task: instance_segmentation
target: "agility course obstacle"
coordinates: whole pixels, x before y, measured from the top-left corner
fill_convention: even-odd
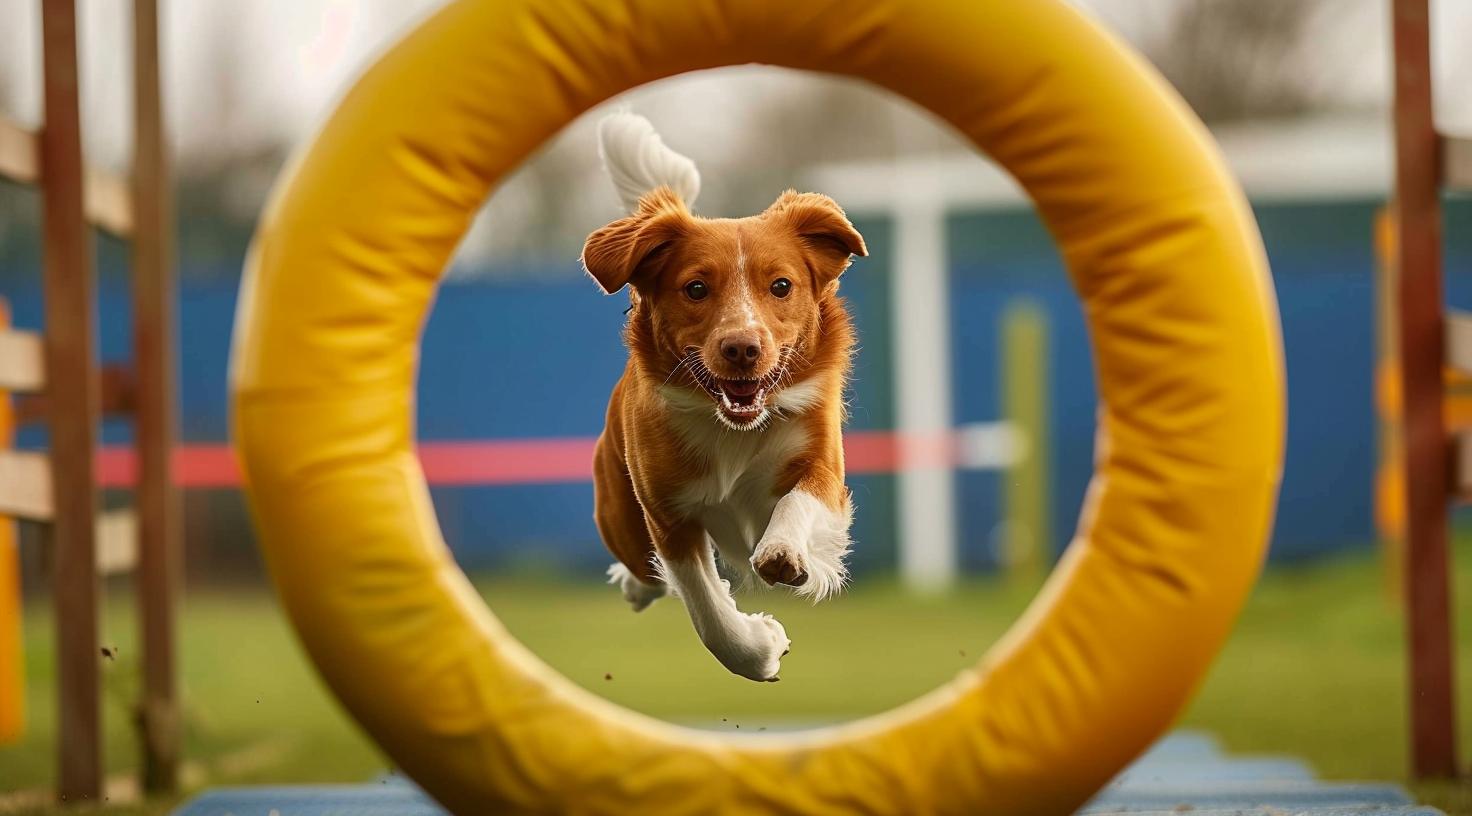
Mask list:
[[[45,124],[34,132],[0,119],[0,179],[38,187],[43,207],[45,327],[41,334],[4,328],[0,335],[0,387],[8,404],[0,417],[0,514],[43,524],[52,563],[57,645],[59,798],[72,804],[101,798],[103,777],[99,674],[98,606],[102,574],[134,572],[140,604],[142,693],[136,710],[143,755],[142,788],[152,792],[174,788],[180,741],[174,654],[174,607],[178,574],[178,505],[169,462],[175,427],[172,242],[168,171],[160,91],[157,1],[134,0],[134,167],[128,180],[89,170],[83,160],[79,105],[76,0],[41,0]],[[95,337],[96,309],[92,225],[132,242],[134,357],[132,369],[99,373]],[[99,516],[96,459],[98,425],[102,412],[126,413],[134,419],[138,470],[134,511],[126,515]],[[32,395],[16,407],[17,419],[44,419],[50,432],[47,453],[10,451],[11,419],[8,393]],[[20,728],[20,661],[5,661],[2,670],[18,673],[0,680],[0,727]],[[20,610],[17,581],[0,581],[0,629],[18,633]],[[13,523],[8,517],[0,541],[1,577],[14,565]]]
[[[1202,812],[1238,816],[1352,816],[1440,816],[1440,811],[1414,805],[1404,790],[1395,785],[1323,782],[1302,762],[1286,757],[1237,757],[1226,754],[1208,735],[1184,732],[1168,735],[1114,779],[1078,813],[1082,816],[1114,816]],[[269,816],[273,811],[294,816],[328,816],[345,813],[392,813],[396,816],[445,816],[446,811],[401,776],[393,775],[361,785],[225,789],[201,795],[176,812],[174,816]]]
[[[1023,4],[873,0],[844,4],[842,15],[820,0],[690,4],[670,0],[457,2],[433,15],[367,71],[279,186],[262,220],[243,284],[232,375],[236,441],[268,566],[293,624],[328,685],[392,759],[432,797],[455,813],[512,810],[656,811],[670,806],[766,812],[1068,812],[1086,801],[1167,729],[1223,641],[1262,564],[1283,453],[1283,376],[1276,310],[1260,239],[1246,204],[1200,123],[1146,63],[1061,0]],[[441,272],[494,183],[573,117],[622,90],[678,73],[753,61],[864,78],[905,96],[945,118],[1016,176],[1057,238],[1085,307],[1097,356],[1102,407],[1098,469],[1079,534],[1028,614],[988,657],[947,686],[888,715],[828,730],[737,742],[636,716],[573,687],[514,641],[476,596],[442,541],[412,442],[411,410],[418,336]]]

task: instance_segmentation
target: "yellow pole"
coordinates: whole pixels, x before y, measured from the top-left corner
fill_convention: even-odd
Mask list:
[[[25,704],[22,642],[19,561],[15,522],[12,518],[0,516],[0,744],[17,741],[23,733]],[[0,390],[0,450],[13,446],[14,420],[10,395]],[[0,298],[0,330],[9,329],[10,316],[8,303]]]
[[[1382,207],[1376,213],[1374,226],[1376,305],[1376,368],[1375,372],[1378,456],[1375,490],[1375,515],[1387,593],[1394,600],[1402,596],[1406,510],[1402,462],[1404,443],[1401,428],[1402,407],[1399,386],[1395,293],[1393,278],[1396,248],[1396,226],[1390,207]]]
[[[1004,524],[1001,554],[1009,579],[1027,585],[1038,584],[1048,570],[1052,555],[1049,504],[1049,466],[1050,456],[1048,392],[1048,328],[1046,315],[1037,305],[1024,298],[1010,303],[1003,316],[1003,414],[1022,444],[1019,459],[1004,472]]]

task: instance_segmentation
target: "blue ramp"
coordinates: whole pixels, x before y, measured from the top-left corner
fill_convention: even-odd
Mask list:
[[[1182,732],[1167,736],[1117,777],[1078,813],[1088,816],[1177,816],[1183,813],[1206,816],[1445,816],[1435,809],[1415,805],[1403,789],[1394,785],[1317,781],[1309,765],[1288,757],[1234,757],[1224,754],[1208,735]],[[204,793],[174,812],[174,816],[449,816],[445,811],[404,778],[390,775],[367,784],[220,789]]]

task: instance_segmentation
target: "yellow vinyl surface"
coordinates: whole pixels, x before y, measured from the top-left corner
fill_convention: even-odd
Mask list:
[[[235,437],[269,570],[306,650],[344,705],[409,776],[456,813],[928,813],[1063,814],[1080,804],[1168,726],[1217,652],[1261,566],[1280,472],[1284,429],[1283,376],[1276,307],[1260,239],[1245,201],[1200,122],[1143,60],[1062,0],[453,0],[400,42],[365,73],[279,185],[257,233],[242,290],[232,369]],[[556,675],[507,634],[466,580],[444,545],[412,443],[418,338],[447,260],[492,186],[580,112],[630,87],[683,72],[752,61],[859,77],[910,98],[944,118],[1023,183],[1058,242],[1083,303],[1093,342],[1102,406],[1096,473],[1076,537],[1041,594],[1005,640],[950,684],[892,713],[835,729],[741,741],[674,727],[614,707]]]

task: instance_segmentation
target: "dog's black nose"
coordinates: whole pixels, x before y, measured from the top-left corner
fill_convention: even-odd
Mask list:
[[[721,345],[722,356],[727,360],[735,364],[745,367],[753,365],[760,356],[761,352],[760,338],[755,334],[744,333],[729,336],[723,339]]]

